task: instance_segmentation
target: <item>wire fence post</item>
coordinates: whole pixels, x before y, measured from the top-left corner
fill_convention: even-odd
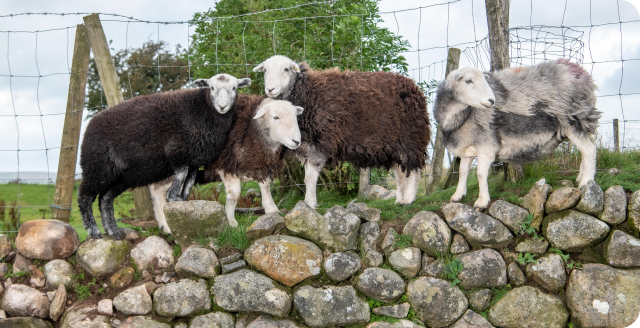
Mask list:
[[[85,98],[85,94],[90,58],[90,48],[85,35],[84,25],[80,24],[76,26],[76,34],[74,44],[74,48],[64,124],[61,145],[54,200],[52,207],[52,218],[66,222],[69,222],[72,202],[77,158],[81,127]]]
[[[619,136],[619,120],[617,119],[613,119],[613,129],[614,145],[614,149],[616,152],[620,151]]]
[[[122,92],[119,84],[118,77],[103,28],[98,14],[94,14],[83,17],[85,23],[89,44],[93,53],[97,68],[107,101],[109,107],[113,107],[124,101]],[[139,187],[132,190],[136,212],[139,220],[151,220],[155,218],[150,193],[148,187]]]
[[[359,183],[358,196],[363,198],[365,193],[368,188],[369,188],[370,184],[370,169],[368,168],[362,168],[360,169],[359,170]]]
[[[436,185],[440,185],[442,174],[444,161],[445,151],[442,132],[438,126],[436,134],[436,137],[434,145],[434,151],[428,185],[425,192],[428,194],[433,192]],[[461,50],[457,48],[449,48],[448,53],[445,79],[453,70],[458,69],[461,54]]]

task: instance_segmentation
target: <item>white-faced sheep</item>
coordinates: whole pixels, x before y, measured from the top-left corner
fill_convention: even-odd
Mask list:
[[[273,56],[257,66],[253,70],[265,72],[265,92],[268,97],[286,100],[305,108],[305,112],[298,120],[302,136],[302,144],[294,153],[303,162],[305,169],[306,201],[311,207],[316,207],[316,184],[321,169],[327,162],[332,165],[346,160],[358,168],[383,167],[387,169],[394,167],[398,186],[396,204],[410,204],[415,198],[421,168],[425,167],[427,147],[431,136],[425,97],[414,81],[399,74],[387,72],[362,72],[348,71],[342,72],[337,69],[314,71],[305,63],[298,64],[285,56]]]
[[[238,79],[226,74],[219,74],[208,80],[198,80],[194,83],[201,89],[181,90],[137,97],[105,110],[94,116],[88,124],[81,147],[80,162],[82,170],[82,180],[78,192],[78,201],[84,225],[91,238],[102,238],[92,211],[92,204],[98,194],[103,226],[107,234],[116,239],[121,239],[121,234],[117,228],[113,211],[113,200],[126,189],[147,185],[174,176],[173,182],[166,195],[168,201],[183,200],[187,198],[195,179],[195,175],[199,167],[214,162],[218,157],[226,142],[232,123],[232,114],[227,112],[232,108],[237,97],[236,88],[250,85],[250,79]]]
[[[296,149],[300,144],[301,138],[296,117],[304,112],[302,107],[294,106],[287,101],[275,100],[261,96],[239,95],[233,109],[233,125],[226,144],[217,161],[213,164],[205,167],[204,172],[199,172],[198,183],[205,183],[222,180],[226,189],[226,201],[225,210],[230,226],[234,227],[238,224],[235,218],[235,209],[241,190],[241,178],[251,179],[259,182],[262,195],[262,204],[266,213],[279,212],[269,191],[269,184],[276,174],[282,170],[284,164],[283,159],[284,154],[283,145],[290,149]],[[164,194],[169,187],[171,181],[164,181],[150,185],[155,215],[161,229],[167,233],[171,233],[164,216],[163,209],[165,203]]]
[[[466,181],[473,159],[477,156],[477,170],[480,192],[479,197],[474,206],[485,210],[490,200],[487,178],[491,163],[495,160],[510,163],[527,163],[551,154],[562,141],[572,141],[582,154],[582,162],[577,181],[580,187],[595,177],[596,149],[594,139],[600,114],[595,108],[596,100],[595,92],[597,88],[590,75],[580,66],[563,59],[548,61],[532,67],[522,67],[483,74],[479,69],[465,68],[451,72],[439,86],[434,107],[434,116],[443,133],[445,147],[450,153],[461,158],[459,180],[456,191],[450,201],[460,201],[466,194]]]

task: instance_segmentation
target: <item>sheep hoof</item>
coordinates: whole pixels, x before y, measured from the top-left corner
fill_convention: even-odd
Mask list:
[[[182,201],[184,200],[180,197],[167,197],[166,201],[169,202]]]
[[[107,233],[114,239],[117,240],[121,240],[123,237],[119,230],[118,230]]]
[[[102,234],[101,234],[98,229],[97,233],[96,231],[90,231],[89,234],[91,239],[100,239],[102,238]]]
[[[465,194],[464,194],[458,197],[455,194],[451,197],[450,202],[459,202],[467,195]]]
[[[230,219],[229,222],[229,227],[230,225],[233,229],[234,228],[238,226],[238,222],[234,219]]]

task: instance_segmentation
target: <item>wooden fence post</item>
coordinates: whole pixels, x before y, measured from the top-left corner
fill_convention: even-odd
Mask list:
[[[363,198],[365,193],[368,188],[369,188],[370,184],[369,185],[370,177],[370,169],[368,168],[362,168],[364,169],[359,169],[359,181],[358,196]]]
[[[76,26],[76,31],[66,110],[62,136],[60,153],[54,198],[54,202],[52,206],[52,218],[66,222],[70,220],[71,205],[73,200],[73,193],[82,119],[85,102],[85,93],[90,57],[90,48],[85,33],[84,25],[80,24]]]
[[[614,146],[614,150],[616,151],[620,151],[619,136],[619,121],[618,119],[614,119],[613,122],[613,128]]]
[[[433,192],[436,185],[440,185],[441,182],[445,152],[445,148],[443,142],[443,134],[438,126],[436,134],[436,139],[434,145],[434,151],[431,168],[431,173],[429,179],[429,183],[426,189],[426,193],[428,194]],[[461,52],[461,50],[457,48],[449,48],[448,52],[446,72],[445,78],[454,70],[458,69]]]
[[[98,14],[94,14],[83,17],[85,24],[88,38],[94,57],[107,102],[109,107],[113,107],[124,101],[117,74],[104,31]],[[155,218],[149,190],[147,186],[136,188],[132,191],[137,217],[141,220],[151,220]]]

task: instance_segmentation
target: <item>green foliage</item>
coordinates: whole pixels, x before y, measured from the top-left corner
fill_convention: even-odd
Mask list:
[[[172,254],[175,259],[178,259],[182,253],[181,248],[182,247],[178,244],[175,244],[173,247],[173,254]],[[133,263],[133,260],[132,261]]]
[[[207,247],[211,240],[207,237],[203,235],[198,235],[196,241],[200,246]]]
[[[512,289],[512,287],[510,284],[506,284],[504,287],[498,288],[495,287],[491,288],[492,293],[493,295],[491,299],[490,304],[485,311],[478,313],[483,317],[488,320],[488,313],[489,309],[495,305],[498,301]]]
[[[79,300],[83,300],[89,298],[92,294],[89,288],[89,287],[83,285],[79,285],[75,287],[75,292]]]
[[[234,247],[239,249],[244,250],[249,247],[251,242],[246,233],[248,225],[239,222],[238,226],[234,228],[227,226],[224,229],[219,235],[218,237],[213,239],[213,242],[219,247]]]
[[[551,247],[553,248],[549,248],[549,252],[555,253],[559,255],[563,260],[565,263],[566,267],[570,269],[577,268],[582,268],[582,263],[571,260],[569,254],[565,254],[559,249],[555,248]]]
[[[131,261],[132,267],[134,271],[134,279],[139,281],[140,280],[142,279],[142,274],[137,265],[137,264],[133,258],[131,258]],[[175,253],[175,249],[174,247],[174,251]]]
[[[400,319],[395,318],[388,316],[381,315],[371,314],[370,321],[368,322],[386,322],[392,324],[396,323],[400,321]]]
[[[454,258],[451,260],[445,260],[444,267],[444,274],[445,278],[451,282],[451,286],[455,286],[461,282],[456,276],[463,270],[464,266],[459,258]]]
[[[434,98],[433,97],[433,96],[436,92],[439,85],[439,83],[437,80],[433,79],[433,80],[426,82],[428,81],[420,81],[417,83],[421,90],[424,94],[427,100],[427,103],[432,103]]]
[[[19,271],[15,273],[12,273],[13,269],[13,265],[9,264],[6,266],[8,267],[8,271],[4,274],[4,277],[5,279],[11,277],[16,277],[18,278],[26,275],[31,273],[28,271]]]
[[[528,263],[534,263],[536,262],[535,257],[535,255],[530,254],[532,253],[528,253],[522,254],[524,253],[519,253],[519,255],[517,259],[516,259],[519,264],[524,265]]]
[[[393,245],[395,249],[400,249],[408,247],[412,245],[412,236],[410,235],[399,234],[396,232],[394,232],[394,237],[395,237]]]
[[[567,324],[567,328],[573,328],[574,327],[573,323],[569,322]]]
[[[81,272],[77,274],[76,275],[74,278],[75,281],[82,280],[84,280],[85,276],[84,272]]]
[[[522,235],[526,233],[533,236],[533,238],[540,239],[545,239],[542,237],[537,235],[537,232],[535,228],[531,226],[531,225],[533,218],[533,214],[528,214],[527,217],[524,222],[520,225]]]

